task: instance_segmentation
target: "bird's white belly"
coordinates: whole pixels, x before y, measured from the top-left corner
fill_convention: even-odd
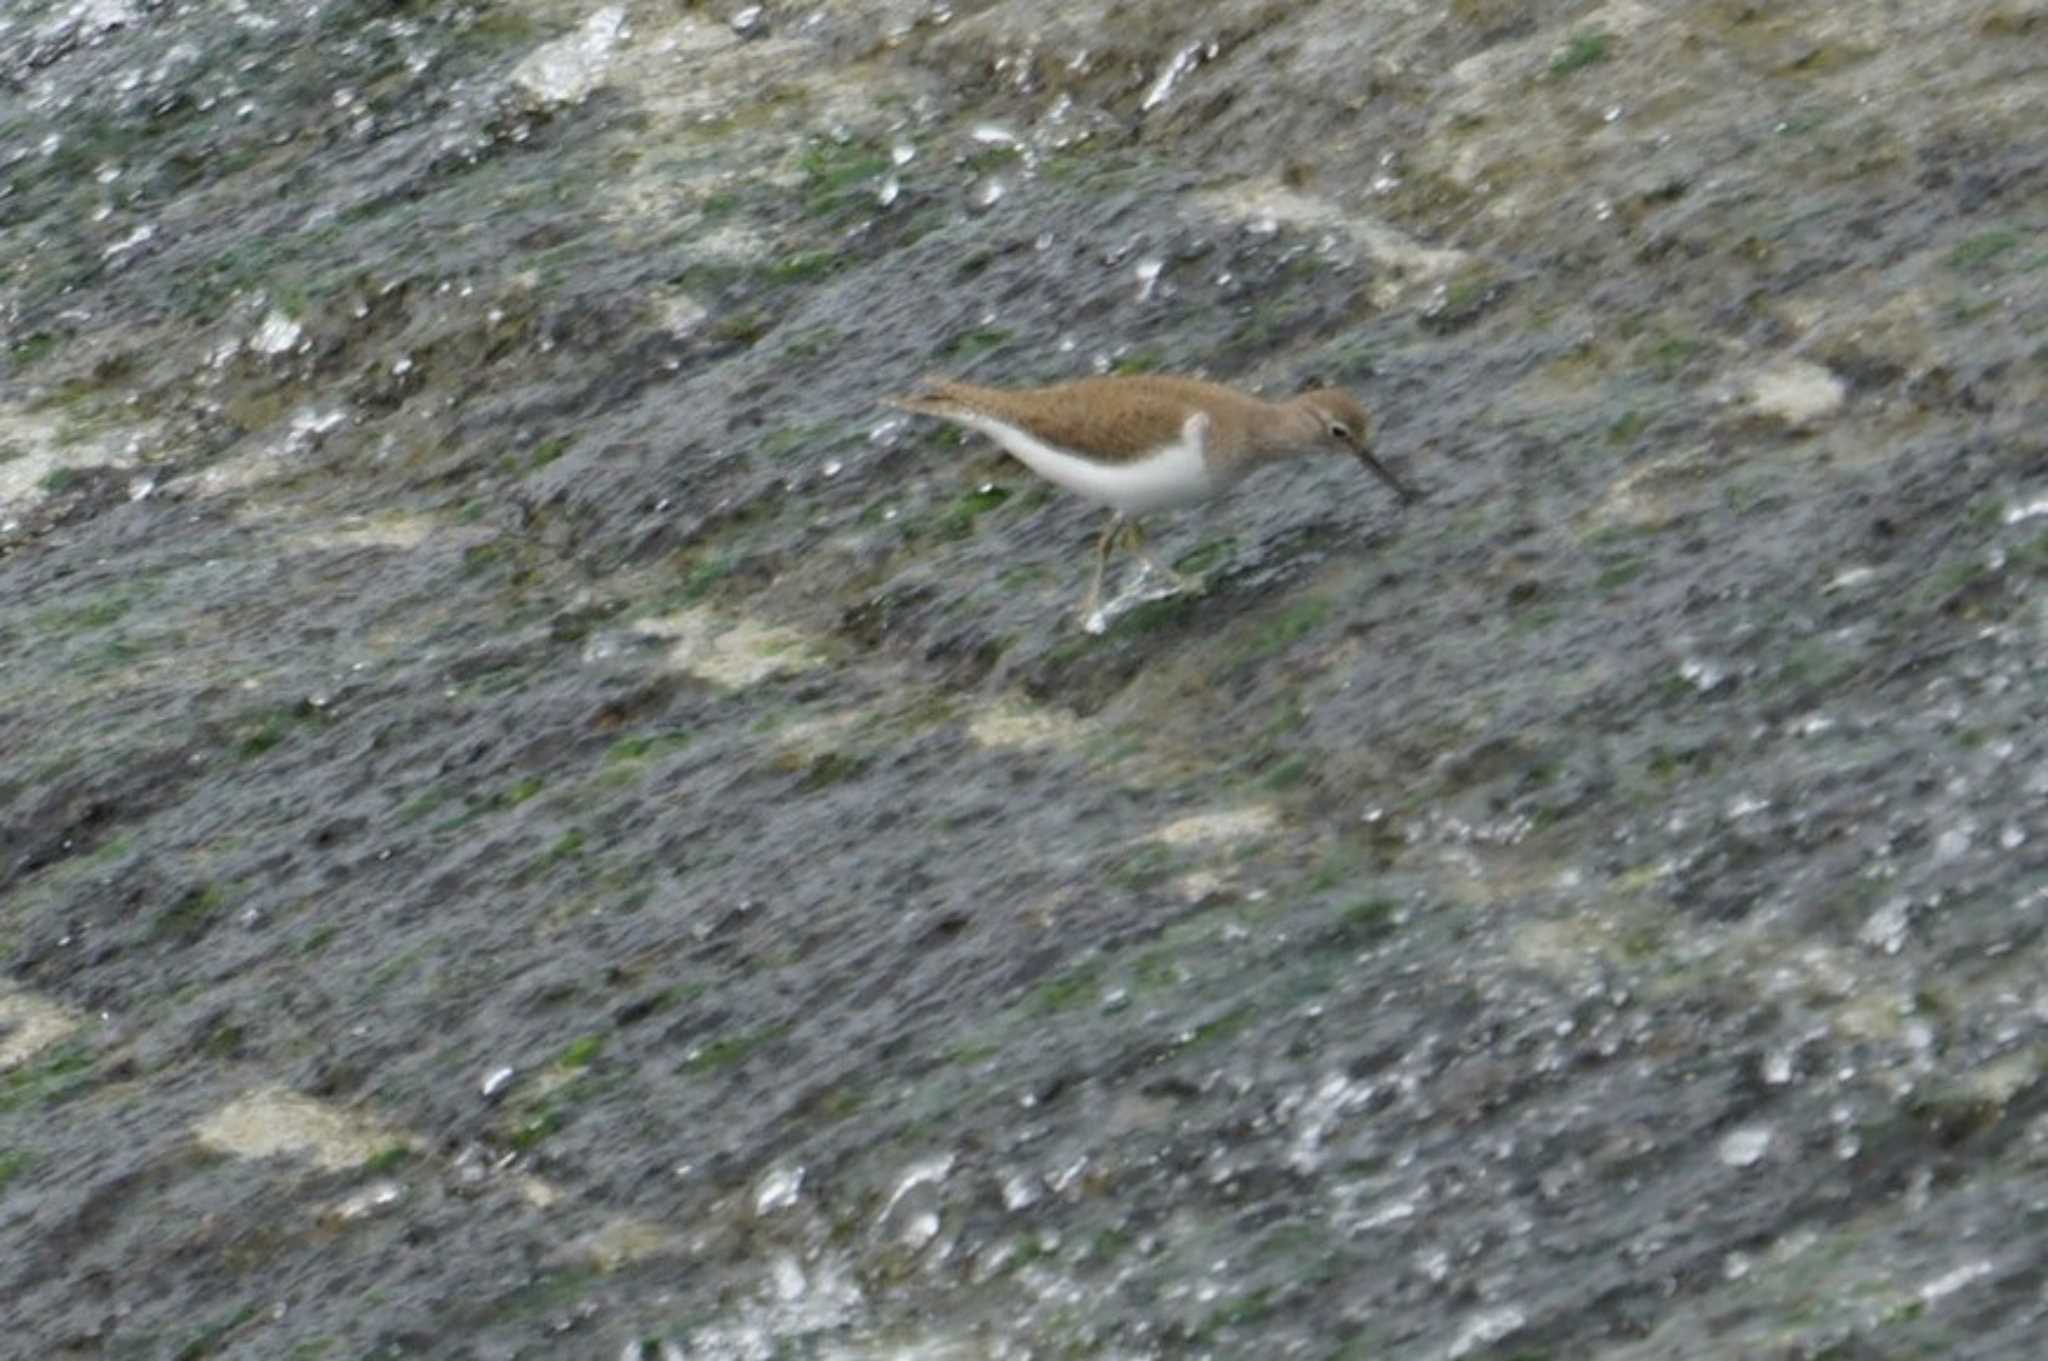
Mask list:
[[[1208,420],[1197,413],[1184,426],[1180,438],[1142,460],[1120,464],[1101,464],[1053,447],[1016,428],[980,415],[964,415],[961,420],[990,437],[1039,476],[1076,493],[1129,515],[1193,505],[1206,499],[1215,489],[1215,482],[1203,456],[1203,438]]]

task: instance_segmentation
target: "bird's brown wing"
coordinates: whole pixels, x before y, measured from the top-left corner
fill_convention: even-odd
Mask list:
[[[1193,380],[1146,376],[1114,379],[1086,379],[1044,388],[1009,390],[940,379],[927,381],[915,397],[887,399],[888,406],[958,422],[964,414],[980,414],[1018,425],[1045,443],[1114,464],[1135,461],[1181,438],[1189,417],[1214,405],[1219,390],[1225,399],[1244,400],[1236,394]]]

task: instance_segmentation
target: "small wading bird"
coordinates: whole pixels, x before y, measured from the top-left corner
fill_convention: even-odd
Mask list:
[[[1299,455],[1330,452],[1350,454],[1387,483],[1405,503],[1416,497],[1370,450],[1368,412],[1350,394],[1335,388],[1312,389],[1284,402],[1268,402],[1207,381],[1161,375],[1093,377],[1040,388],[1000,389],[937,378],[926,379],[912,396],[885,399],[886,406],[932,417],[984,433],[1039,476],[1108,507],[1113,512],[1098,542],[1093,576],[1080,613],[1090,631],[1100,631],[1098,604],[1106,559],[1119,539],[1149,567],[1185,591],[1192,583],[1148,555],[1137,517],[1153,511],[1191,506],[1220,495],[1263,464]]]

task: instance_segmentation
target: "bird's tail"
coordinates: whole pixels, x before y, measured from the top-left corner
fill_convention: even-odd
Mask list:
[[[950,390],[956,385],[950,380],[934,375],[921,379],[912,393],[902,396],[889,396],[881,399],[882,405],[905,412],[944,418],[956,414],[961,406]]]

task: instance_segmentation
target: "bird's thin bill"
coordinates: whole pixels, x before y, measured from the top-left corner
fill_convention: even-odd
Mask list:
[[[1410,501],[1416,499],[1416,494],[1405,484],[1393,475],[1369,450],[1361,448],[1355,451],[1362,464],[1376,474],[1390,486],[1403,501]]]

